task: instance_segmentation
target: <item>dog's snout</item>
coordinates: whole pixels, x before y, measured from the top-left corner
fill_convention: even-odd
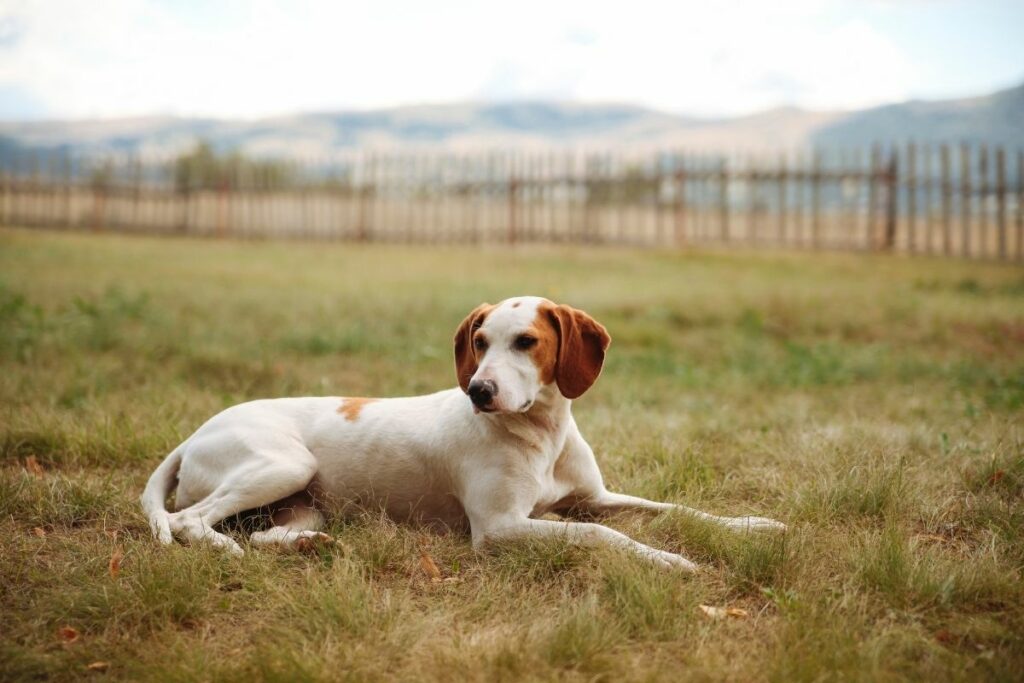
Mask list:
[[[468,387],[468,393],[474,405],[478,408],[485,408],[491,403],[498,392],[498,388],[494,381],[490,380],[473,380]]]

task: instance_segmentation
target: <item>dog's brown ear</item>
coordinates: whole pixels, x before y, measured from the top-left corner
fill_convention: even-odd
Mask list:
[[[478,306],[463,320],[456,332],[454,339],[454,348],[456,372],[459,385],[464,392],[468,392],[468,385],[471,378],[478,368],[473,343],[473,334],[479,327],[493,306],[485,303]]]
[[[565,305],[559,305],[548,310],[552,323],[558,333],[559,341],[555,373],[555,379],[560,391],[566,398],[574,399],[580,396],[590,388],[599,376],[602,368],[606,350],[610,343],[610,337],[605,328],[586,313]]]

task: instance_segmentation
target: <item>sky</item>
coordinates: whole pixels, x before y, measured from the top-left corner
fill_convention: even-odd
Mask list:
[[[0,119],[64,119],[165,115],[250,119],[302,112],[375,108],[428,103],[535,100],[628,103],[700,117],[737,116],[784,105],[815,109],[852,109],[915,98],[936,99],[982,94],[1024,82],[1024,0],[666,0],[590,1],[522,0],[515,2],[391,0],[333,2],[254,0],[0,0]]]

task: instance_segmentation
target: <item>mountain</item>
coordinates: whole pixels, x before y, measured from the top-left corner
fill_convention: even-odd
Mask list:
[[[218,148],[259,156],[323,159],[363,149],[416,153],[430,151],[458,153],[495,149],[569,149],[649,151],[678,149],[700,152],[735,152],[769,154],[798,149],[861,146],[875,142],[934,141],[967,141],[1024,146],[1024,89],[1023,85],[987,96],[957,100],[904,103],[851,112],[821,112],[782,108],[731,119],[696,119],[633,106],[539,102],[426,105],[377,110],[314,113],[247,121],[166,117],[73,121],[0,122],[0,154],[14,147],[43,149],[72,148],[82,152],[127,152],[159,156],[176,154],[204,139]]]
[[[903,142],[911,140],[928,143],[962,141],[997,145],[1024,146],[1024,84],[986,96],[944,101],[914,101],[886,106],[850,113],[814,131],[810,138],[811,144],[821,146],[863,146],[877,141],[890,142]]]

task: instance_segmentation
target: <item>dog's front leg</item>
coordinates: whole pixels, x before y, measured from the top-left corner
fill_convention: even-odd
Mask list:
[[[752,516],[734,517],[719,516],[677,504],[652,501],[643,498],[611,492],[606,489],[592,449],[579,432],[574,428],[567,439],[565,461],[561,468],[567,478],[567,485],[572,487],[572,505],[566,512],[598,516],[624,511],[676,512],[688,515],[738,531],[786,530],[785,524],[768,518]]]
[[[473,527],[473,546],[478,549],[485,547],[489,542],[533,538],[542,539],[557,538],[574,545],[589,547],[607,546],[621,549],[664,568],[694,572],[697,568],[694,563],[680,555],[656,549],[638,542],[619,532],[599,524],[579,522],[565,522],[524,518],[523,519],[503,520],[481,529]]]
[[[736,531],[752,531],[785,530],[787,525],[775,520],[758,516],[725,517],[715,515],[681,505],[653,501],[638,497],[602,490],[580,497],[572,509],[591,515],[603,515],[626,511],[676,512],[692,516]]]

